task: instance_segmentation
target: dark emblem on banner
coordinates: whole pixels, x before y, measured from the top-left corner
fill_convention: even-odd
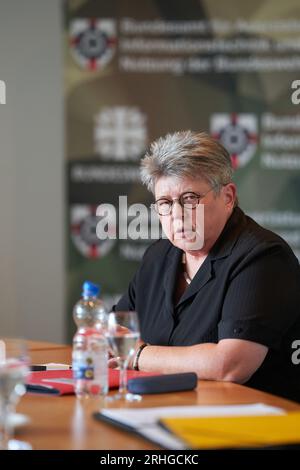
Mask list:
[[[108,254],[117,240],[108,238],[104,240],[102,240],[97,237],[96,228],[100,218],[96,214],[97,206],[89,205],[83,205],[79,204],[77,205],[72,205],[70,210],[71,228],[71,237],[75,246],[84,257],[95,259],[100,258]]]
[[[236,114],[214,114],[211,118],[211,134],[215,139],[219,140],[231,155],[232,163],[234,168],[243,167],[249,162],[254,155],[257,147],[258,136],[257,133],[257,119],[255,115],[249,114]]]
[[[115,21],[110,19],[76,19],[71,22],[70,29],[70,42],[72,54],[77,64],[86,69],[91,70],[99,70],[111,60],[114,55],[116,46],[116,28]]]

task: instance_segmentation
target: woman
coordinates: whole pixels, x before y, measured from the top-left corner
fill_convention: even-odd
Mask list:
[[[261,227],[238,207],[236,187],[232,181],[233,171],[229,154],[219,143],[206,134],[187,131],[168,135],[154,142],[141,164],[142,181],[154,193],[155,201],[154,207],[158,214],[167,239],[161,239],[152,244],[145,254],[141,265],[130,284],[127,292],[116,305],[115,310],[137,310],[140,320],[142,342],[138,345],[133,362],[134,369],[167,373],[195,371],[200,379],[234,381],[300,401],[300,367],[292,363],[292,342],[300,337],[300,271],[298,261],[285,241],[275,234]]]

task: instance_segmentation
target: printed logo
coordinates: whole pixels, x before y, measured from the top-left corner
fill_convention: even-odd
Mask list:
[[[214,114],[211,118],[211,134],[215,139],[219,140],[231,155],[232,163],[234,168],[242,167],[249,163],[256,151],[258,138],[257,131],[257,119],[255,115],[249,114],[236,114]]]
[[[112,227],[111,223],[107,229],[112,230],[112,232],[109,237],[100,240],[97,236],[96,230],[99,218],[96,214],[97,206],[89,205],[79,205],[72,205],[70,209],[71,231],[71,236],[74,244],[78,251],[86,258],[97,259],[106,255],[110,252],[114,245],[116,240],[115,239],[116,227]]]
[[[74,58],[78,65],[85,69],[96,71],[100,69],[110,62],[114,55],[116,47],[116,28],[115,21],[110,19],[76,19],[71,22],[70,29],[70,41],[71,51]]]
[[[126,161],[131,160],[138,161],[146,148],[147,142],[146,117],[139,109],[135,107],[118,106],[104,108],[95,118],[94,138],[95,142],[95,152],[101,156],[103,160]]]

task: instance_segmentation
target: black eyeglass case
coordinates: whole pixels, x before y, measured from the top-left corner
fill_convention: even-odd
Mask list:
[[[192,390],[196,388],[198,379],[197,380],[197,376],[193,371],[188,373],[180,373],[151,376],[133,378],[128,380],[128,391],[132,393],[143,394],[155,394],[172,392]]]

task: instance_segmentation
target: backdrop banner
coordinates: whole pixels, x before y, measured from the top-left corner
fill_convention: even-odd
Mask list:
[[[145,230],[145,220],[155,217],[149,207],[154,197],[140,184],[139,163],[152,139],[179,130],[207,131],[222,142],[231,154],[241,207],[261,224],[280,234],[289,243],[300,259],[300,107],[293,97],[300,77],[300,6],[291,0],[282,1],[252,0],[251,4],[233,0],[228,2],[191,0],[179,1],[141,0],[98,2],[91,0],[70,0],[65,3],[65,99],[66,121],[67,197],[68,218],[67,225],[67,269],[69,338],[73,333],[72,307],[80,295],[82,282],[87,279],[101,283],[103,299],[109,309],[126,288],[150,242],[159,236],[159,230]]]

